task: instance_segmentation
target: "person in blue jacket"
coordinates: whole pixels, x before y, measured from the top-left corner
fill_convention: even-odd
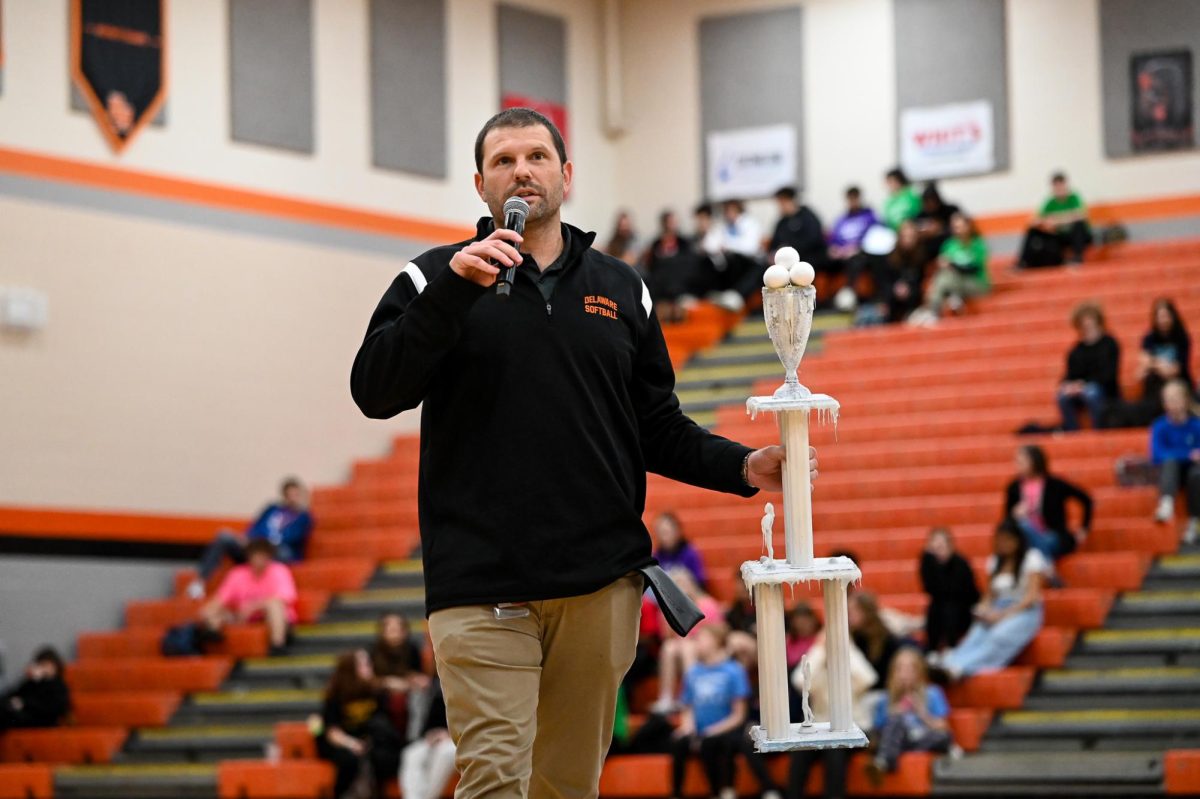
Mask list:
[[[1190,412],[1190,393],[1186,383],[1174,379],[1163,388],[1163,402],[1165,414],[1152,423],[1150,437],[1151,461],[1160,468],[1160,498],[1155,517],[1158,522],[1167,522],[1174,516],[1176,495],[1182,487],[1185,491],[1189,520],[1184,540],[1190,544],[1200,538],[1200,469],[1196,466],[1200,461],[1200,420]]]
[[[206,580],[219,568],[223,558],[227,556],[236,563],[244,563],[246,559],[245,547],[252,540],[263,539],[273,544],[276,552],[275,559],[284,563],[294,563],[304,560],[308,540],[313,527],[313,518],[308,509],[308,490],[297,477],[286,477],[281,484],[279,501],[268,504],[245,532],[240,534],[227,528],[221,530],[204,551],[198,567],[198,577],[188,586],[188,594],[193,598],[203,598]]]

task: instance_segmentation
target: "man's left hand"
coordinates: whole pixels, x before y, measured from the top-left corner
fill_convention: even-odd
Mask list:
[[[780,446],[770,446],[755,451],[750,455],[747,467],[747,482],[752,486],[763,490],[777,492],[782,490],[782,469],[786,456],[784,448]],[[810,480],[815,480],[818,475],[818,465],[815,448],[809,447],[809,460]]]

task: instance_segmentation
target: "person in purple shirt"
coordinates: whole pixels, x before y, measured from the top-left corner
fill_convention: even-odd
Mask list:
[[[653,527],[654,537],[657,545],[653,554],[662,568],[668,572],[677,567],[685,568],[692,574],[698,586],[707,589],[706,571],[700,554],[683,535],[681,523],[676,515],[669,511],[664,511],[656,517]]]
[[[303,560],[309,536],[313,526],[313,519],[308,509],[308,490],[297,477],[286,477],[280,487],[280,500],[266,506],[243,535],[229,529],[222,529],[204,551],[197,569],[198,577],[188,586],[187,594],[195,599],[204,598],[205,582],[215,573],[226,555],[236,563],[246,563],[246,544],[257,539],[267,540],[276,548],[275,560],[284,563],[294,563]]]
[[[1150,434],[1150,451],[1152,463],[1160,467],[1160,498],[1155,517],[1158,522],[1167,522],[1174,516],[1176,495],[1181,488],[1185,489],[1189,520],[1184,542],[1193,543],[1200,537],[1200,442],[1200,420],[1190,412],[1190,390],[1182,380],[1173,380],[1163,388],[1163,403],[1166,413],[1152,424]]]
[[[862,240],[871,226],[881,223],[872,209],[862,204],[860,188],[851,185],[845,192],[847,211],[836,220],[829,234],[829,255],[835,260],[846,261],[860,253]]]

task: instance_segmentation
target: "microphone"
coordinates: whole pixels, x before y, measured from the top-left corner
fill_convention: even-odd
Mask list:
[[[523,234],[526,218],[530,209],[528,203],[519,196],[511,196],[503,205],[504,221],[503,227],[514,231],[519,234]],[[510,296],[512,285],[515,278],[516,265],[501,269],[496,284],[496,294],[499,298],[506,299]]]

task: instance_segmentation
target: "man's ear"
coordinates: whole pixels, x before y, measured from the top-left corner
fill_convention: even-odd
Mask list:
[[[484,200],[484,177],[479,173],[474,174],[474,182],[477,193],[481,200]]]
[[[569,197],[573,178],[573,162],[569,160],[563,164],[564,187],[563,191],[564,199]]]

